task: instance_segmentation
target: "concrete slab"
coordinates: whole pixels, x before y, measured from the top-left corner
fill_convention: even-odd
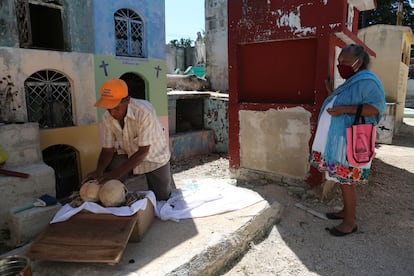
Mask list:
[[[251,241],[258,239],[265,235],[271,227],[279,221],[283,209],[277,201],[271,204],[264,200],[239,210],[209,217],[189,219],[184,219],[179,222],[155,220],[153,224],[140,243],[129,243],[119,263],[115,265],[80,263],[70,263],[43,261],[36,261],[32,262],[33,275],[112,275],[211,275],[217,273],[229,262],[247,250]],[[29,245],[9,252],[0,257],[23,254],[27,249]]]
[[[215,144],[214,137],[214,131],[210,130],[203,130],[199,131],[195,131],[180,133],[175,134],[171,135],[169,141],[172,154],[171,159],[175,161],[183,160],[189,158],[199,155],[208,154],[213,152]]]
[[[44,194],[55,196],[55,177],[54,170],[49,166],[42,162],[40,163],[34,163],[21,166],[13,170],[30,174],[29,178],[23,178],[3,176],[0,177],[0,229],[7,228],[8,211],[11,209],[26,205],[34,202],[36,198]]]
[[[10,210],[9,215],[8,213],[9,219],[8,226],[10,230],[10,239],[7,241],[7,245],[13,248],[23,245],[32,240],[46,228],[61,206],[61,204],[59,203],[53,206],[41,207],[36,207],[14,214],[15,208]]]

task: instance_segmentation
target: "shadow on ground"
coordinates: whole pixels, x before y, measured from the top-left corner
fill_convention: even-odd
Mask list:
[[[379,158],[374,159],[368,185],[358,187],[357,232],[343,237],[333,237],[324,228],[337,225],[341,221],[325,220],[296,207],[295,203],[300,203],[321,214],[342,208],[342,200],[339,187],[334,187],[327,199],[322,201],[317,191],[311,196],[305,196],[288,191],[287,187],[276,184],[252,187],[266,199],[279,201],[284,207],[281,221],[273,227],[263,240],[252,245],[248,253],[229,266],[224,275],[360,275],[414,275],[414,207],[412,200],[414,196],[414,172],[408,162],[414,162],[414,126],[413,121],[409,124],[404,124],[398,134],[394,137],[392,145],[378,145]]]

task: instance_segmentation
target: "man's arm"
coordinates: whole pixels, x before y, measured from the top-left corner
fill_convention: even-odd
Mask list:
[[[136,152],[129,158],[123,164],[117,168],[109,172],[102,174],[100,178],[99,176],[98,179],[99,183],[103,183],[102,184],[111,179],[119,179],[141,163],[145,158],[147,155],[149,151],[150,145],[146,146],[139,147],[138,151]]]
[[[90,173],[82,180],[82,184],[90,180],[94,179],[98,179],[103,176],[105,169],[107,168],[111,161],[113,157],[114,153],[114,149],[112,148],[102,148],[98,159],[98,162],[96,170]]]
[[[344,114],[356,114],[357,112],[358,105],[354,105],[356,106],[338,106],[327,109],[327,112],[332,116],[338,116]],[[364,104],[362,109],[361,116],[371,116],[375,115],[379,113],[377,109],[371,105],[367,104]]]

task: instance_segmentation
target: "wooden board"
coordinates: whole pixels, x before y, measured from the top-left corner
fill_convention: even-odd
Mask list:
[[[108,263],[113,264],[118,263],[128,242],[138,217],[138,213],[132,216],[125,217],[117,216],[110,214],[97,214],[86,212],[81,212],[71,217],[68,221],[50,224],[39,236],[32,244],[25,255],[33,260],[45,260],[71,262],[91,262]]]

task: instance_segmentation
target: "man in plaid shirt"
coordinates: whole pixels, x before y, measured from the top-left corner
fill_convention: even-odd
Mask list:
[[[120,79],[111,79],[102,84],[100,90],[101,98],[96,102],[95,106],[107,109],[102,118],[102,147],[96,170],[88,174],[83,182],[94,178],[102,184],[111,179],[118,179],[124,182],[130,191],[145,184],[154,192],[157,200],[167,200],[171,194],[171,190],[175,185],[170,169],[170,151],[164,135],[163,130],[153,106],[147,100],[134,99],[129,96],[127,83]]]

